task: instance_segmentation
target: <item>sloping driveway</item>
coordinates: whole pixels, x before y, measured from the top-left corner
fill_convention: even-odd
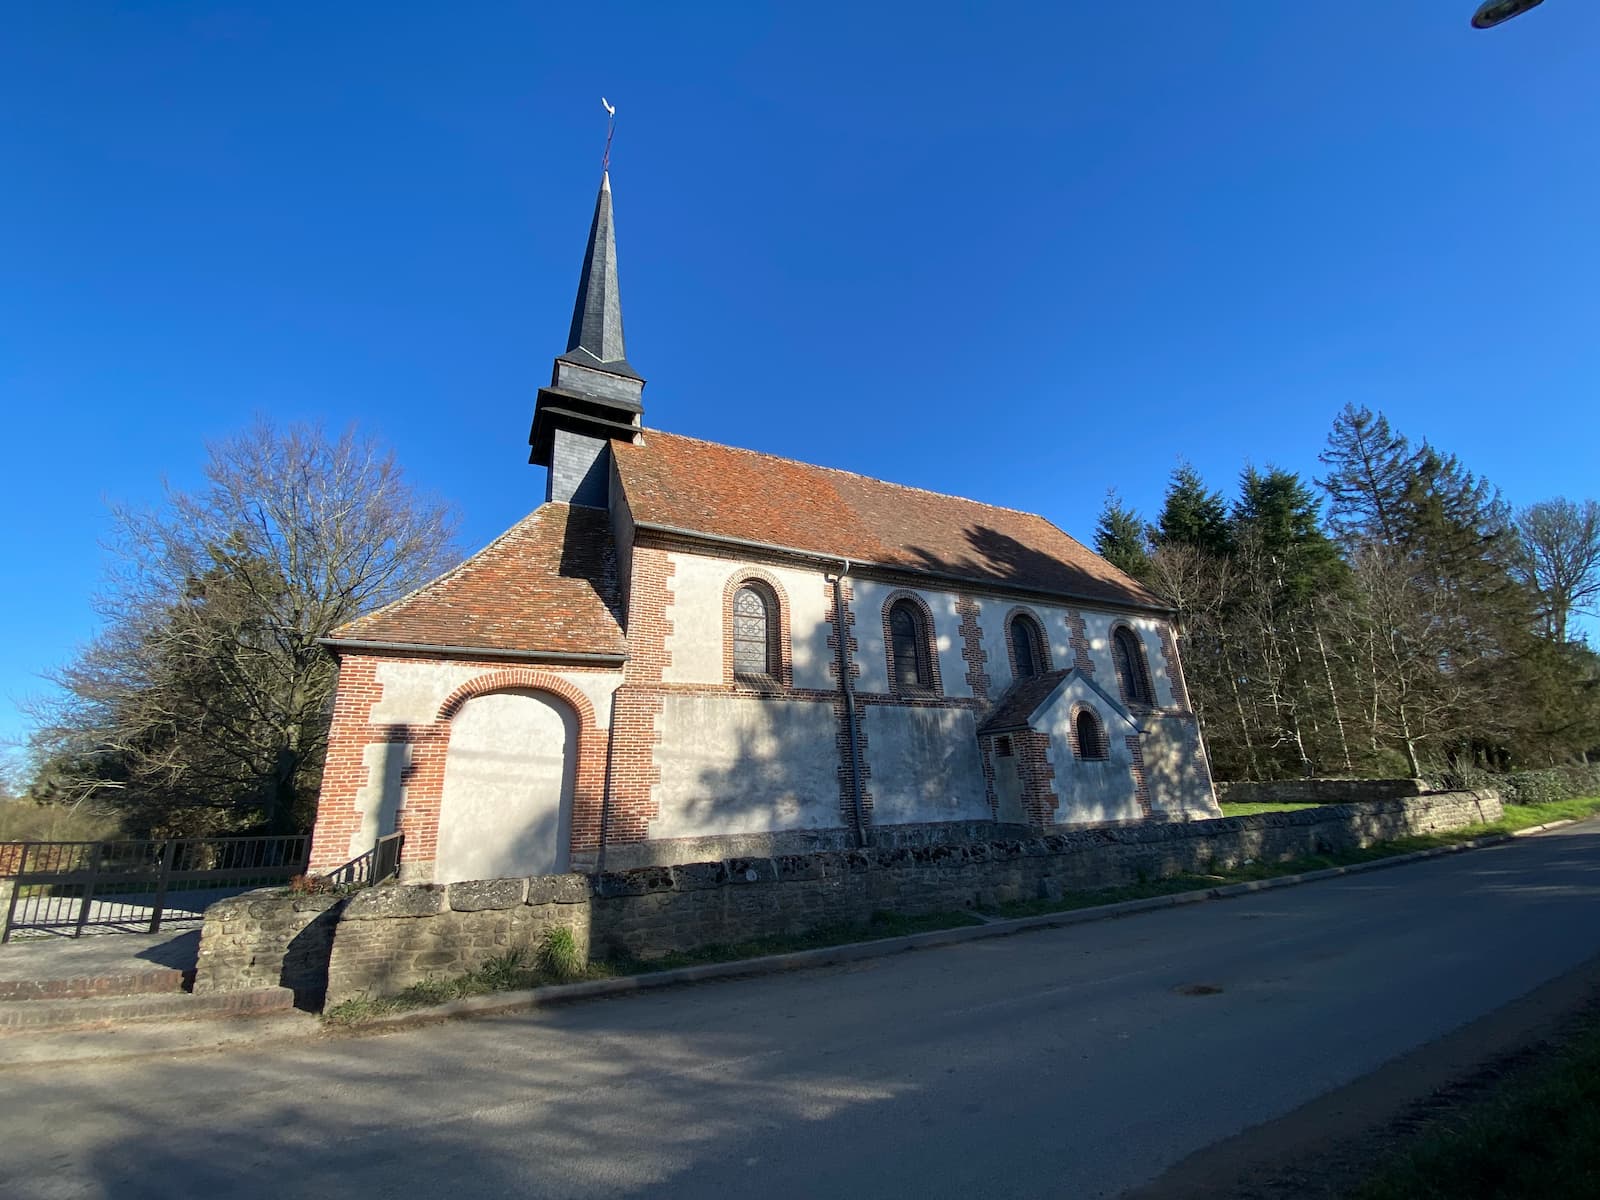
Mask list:
[[[350,1195],[367,1197],[590,1196],[1111,1196],[1150,1179],[1193,1151],[1284,1113],[1502,1005],[1600,954],[1600,825],[1593,822],[1502,847],[1245,898],[782,976],[719,983],[401,1033],[143,1061],[0,1070],[0,1195],[20,1198]]]

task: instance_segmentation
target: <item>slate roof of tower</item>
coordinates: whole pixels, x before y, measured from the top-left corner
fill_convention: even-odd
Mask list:
[[[617,615],[620,611],[615,552],[607,512],[596,509],[546,503],[464,563],[399,600],[335,629],[330,640],[460,647],[557,654],[623,654],[627,648]]]
[[[608,174],[603,176],[586,247],[566,352],[561,358],[588,366],[601,367],[613,373],[638,378],[626,358],[620,295],[612,196]]]
[[[1166,609],[1158,597],[1041,516],[656,430],[646,430],[639,443],[612,442],[618,471],[634,522],[720,538],[850,558],[857,563],[930,572],[983,584],[1130,606]]]

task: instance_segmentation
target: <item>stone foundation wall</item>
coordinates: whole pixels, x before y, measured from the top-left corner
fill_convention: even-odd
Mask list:
[[[1226,783],[1220,782],[1215,785],[1218,801],[1226,803],[1337,804],[1365,802],[1419,796],[1430,792],[1429,785],[1422,779],[1302,779],[1262,782],[1249,781]]]
[[[242,991],[281,986],[294,990],[296,1007],[315,1010],[322,1007],[335,932],[346,900],[331,896],[280,895],[263,890],[221,900],[206,909],[197,961],[195,991],[211,992]]]
[[[572,928],[580,954],[589,955],[590,878],[579,874],[458,883],[442,886],[373,888],[353,896],[343,912],[328,969],[327,1003],[335,1004],[357,995],[389,995],[424,979],[461,975],[514,948],[534,950],[552,924]]]
[[[846,850],[857,848],[854,830],[847,827],[652,840],[605,847],[604,868],[610,872],[643,867]],[[1039,832],[1031,826],[990,821],[962,821],[867,825],[866,834],[869,846],[891,848],[1024,838]],[[574,869],[593,870],[597,856],[591,854],[585,857],[574,856]]]
[[[1503,813],[1495,793],[1456,792],[1203,821],[1136,824],[992,841],[825,851],[575,875],[496,880],[436,887],[384,886],[364,891],[329,912],[337,923],[327,964],[327,1002],[391,993],[424,979],[462,974],[513,948],[534,949],[550,925],[566,925],[591,956],[653,958],[673,951],[867,920],[875,910],[917,914],[992,905],[1235,865],[1245,860],[1280,861],[1495,820]],[[218,982],[271,972],[270,941],[305,921],[297,898],[254,893],[208,911],[196,991],[218,990]],[[228,958],[235,952],[254,956],[247,970]]]

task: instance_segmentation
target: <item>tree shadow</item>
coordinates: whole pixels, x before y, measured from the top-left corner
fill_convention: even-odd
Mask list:
[[[442,1194],[454,1197],[687,1195],[711,1187],[696,1165],[750,1139],[749,1114],[762,1113],[765,1128],[813,1126],[824,1144],[863,1107],[891,1103],[906,1085],[791,1054],[774,1067],[775,1041],[770,1036],[678,1028],[665,1007],[642,998],[627,1006],[594,1005],[560,1014],[557,1033],[537,1017],[499,1018],[381,1038],[344,1038],[214,1055],[12,1071],[3,1103],[11,1148],[0,1167],[0,1193],[19,1200],[82,1194],[132,1200],[227,1196],[243,1200],[279,1200],[283,1195],[390,1197]]]
[[[960,576],[993,579],[1032,589],[1080,597],[1099,597],[1137,602],[1147,600],[1140,592],[1090,570],[1088,565],[1074,564],[1035,548],[995,528],[981,524],[968,527],[962,532],[968,553],[954,553],[917,546],[905,546],[905,552],[915,558],[922,569]]]
[[[663,762],[660,797],[665,808],[652,827],[652,836],[701,837],[722,834],[758,834],[809,829],[837,829],[846,823],[842,809],[837,738],[838,722],[831,703],[740,697],[697,698],[686,703],[676,719],[685,726],[682,736],[664,736],[657,756],[669,751],[679,758]]]

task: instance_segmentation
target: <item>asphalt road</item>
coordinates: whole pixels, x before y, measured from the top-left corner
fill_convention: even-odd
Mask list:
[[[1195,1150],[1287,1112],[1501,1006],[1600,953],[1600,822],[1497,848],[1250,897],[800,973],[691,987],[400,1033],[147,1060],[0,1069],[0,1194],[9,1197],[263,1197],[695,1196],[828,1197],[1111,1196],[1153,1178]]]

